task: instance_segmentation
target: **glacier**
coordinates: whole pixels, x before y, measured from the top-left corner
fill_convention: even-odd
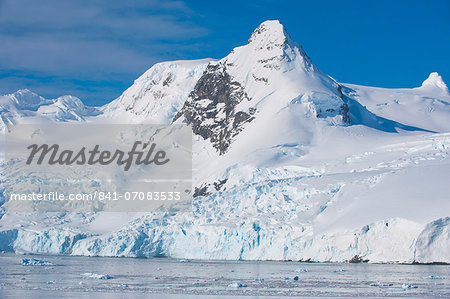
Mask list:
[[[280,21],[265,21],[253,32],[246,45],[235,48],[225,58],[157,63],[135,81],[119,98],[102,107],[87,107],[77,98],[68,96],[47,100],[27,90],[0,97],[1,131],[20,123],[59,122],[189,124],[193,131],[193,178],[196,192],[189,212],[120,213],[116,212],[76,213],[36,213],[30,214],[9,212],[4,198],[0,198],[0,250],[5,251],[93,256],[156,257],[163,256],[182,259],[255,260],[279,260],[333,262],[408,263],[450,263],[449,196],[447,185],[450,180],[450,94],[442,78],[434,72],[417,88],[390,89],[341,83],[321,71],[312,61],[301,46],[294,42]]]

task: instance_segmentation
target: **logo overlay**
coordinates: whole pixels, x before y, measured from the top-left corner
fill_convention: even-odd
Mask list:
[[[191,129],[184,125],[122,125],[100,124],[65,124],[16,125],[10,132],[6,133],[5,146],[5,162],[3,166],[2,188],[6,209],[10,211],[25,212],[95,212],[101,211],[140,212],[186,210],[191,208],[192,192],[192,137]]]

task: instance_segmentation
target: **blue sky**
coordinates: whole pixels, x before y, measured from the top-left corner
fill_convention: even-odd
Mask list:
[[[280,19],[294,40],[301,44],[319,68],[339,81],[365,85],[387,87],[416,87],[433,71],[439,72],[445,81],[450,82],[450,0],[420,1],[386,1],[382,0],[326,1],[285,1],[281,0],[237,1],[172,1],[140,0],[134,1],[102,0],[73,0],[69,1],[51,0],[0,0],[0,94],[9,93],[21,88],[28,88],[46,97],[51,98],[66,94],[78,96],[87,104],[98,105],[108,102],[121,94],[141,74],[156,62],[175,59],[220,58],[228,54],[233,47],[245,44],[252,31],[263,21],[269,19]]]

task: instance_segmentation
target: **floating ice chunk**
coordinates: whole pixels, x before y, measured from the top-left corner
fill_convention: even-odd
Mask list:
[[[418,288],[418,286],[407,284],[402,284],[402,289],[411,289]]]
[[[53,263],[46,261],[40,260],[33,258],[29,259],[22,259],[21,264],[25,266],[49,266],[54,265]]]
[[[424,278],[427,279],[444,279],[444,277],[442,276],[437,276],[431,275]]]
[[[308,272],[308,269],[296,269],[295,272],[301,273],[305,273]]]
[[[113,279],[113,277],[107,274],[88,273],[81,274],[88,278],[96,279],[105,280]]]
[[[377,282],[375,283],[371,283],[370,286],[385,287],[393,286],[393,283],[385,283],[381,282]]]
[[[299,276],[296,276],[292,278],[293,280],[298,281],[299,280]],[[291,277],[285,277],[285,280],[291,280]]]
[[[228,285],[228,287],[233,288],[238,288],[247,287],[247,285],[245,284],[243,284],[235,282],[236,283],[232,283]]]

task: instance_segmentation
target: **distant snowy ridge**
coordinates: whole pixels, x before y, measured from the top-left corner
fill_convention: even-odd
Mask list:
[[[36,123],[62,121],[84,121],[87,117],[99,115],[101,113],[97,108],[85,106],[79,98],[67,95],[54,99],[48,100],[26,89],[22,89],[12,94],[0,96],[0,131],[4,132],[16,124],[23,123]]]
[[[0,208],[0,250],[22,252],[85,255],[146,257],[161,256],[184,258],[239,260],[276,260],[427,263],[436,262],[450,263],[449,248],[450,204],[448,186],[450,179],[450,94],[440,75],[434,72],[417,88],[390,89],[339,83],[318,68],[278,21],[265,21],[253,32],[246,45],[234,49],[223,59],[165,62],[154,65],[117,99],[102,107],[86,107],[79,99],[68,96],[48,101],[26,90],[0,97],[0,113],[4,129],[15,124],[39,121],[87,121],[93,123],[184,123],[191,126],[194,134],[193,151],[193,175],[195,192],[191,212],[118,213],[18,214],[8,213],[7,203]]]

